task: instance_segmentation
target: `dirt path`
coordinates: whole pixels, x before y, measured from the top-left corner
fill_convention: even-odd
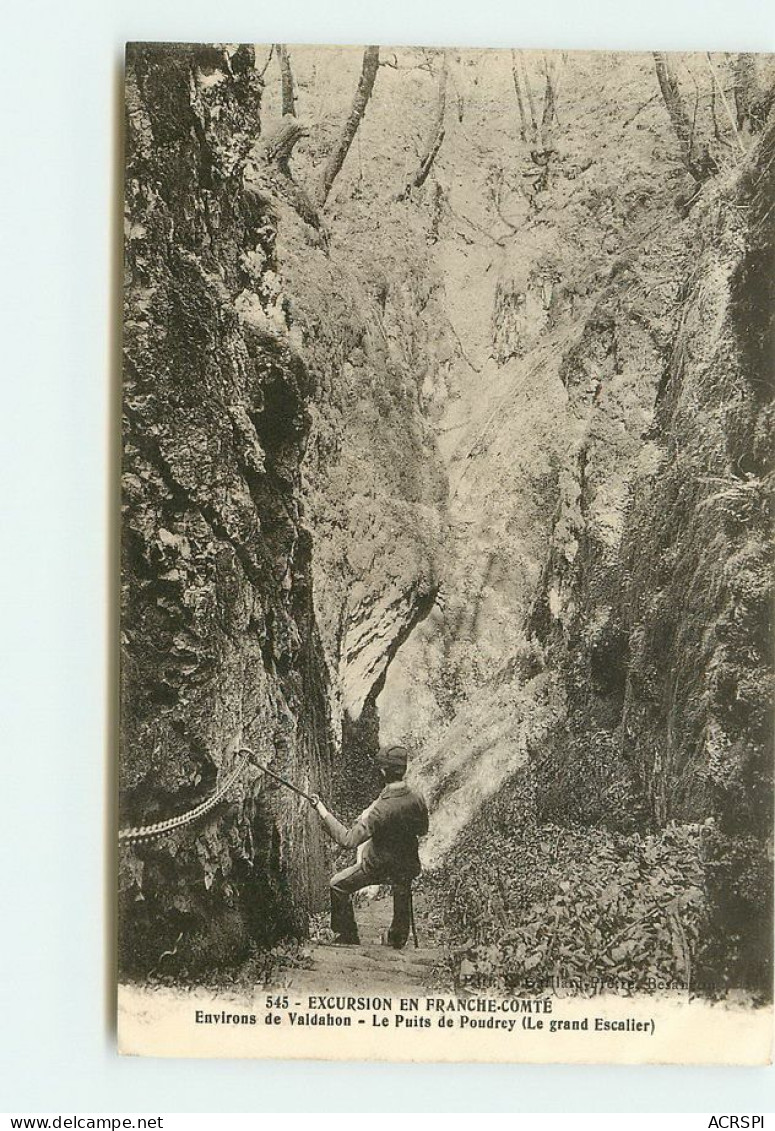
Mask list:
[[[433,944],[425,915],[425,904],[422,896],[415,897],[415,917],[420,947],[415,948],[411,936],[405,948],[400,952],[381,944],[381,937],[389,925],[392,914],[391,896],[380,896],[355,904],[361,942],[353,947],[320,942],[312,944],[311,964],[308,968],[294,969],[283,975],[283,986],[302,994],[346,989],[372,994],[395,994],[445,988],[447,982],[442,950]]]

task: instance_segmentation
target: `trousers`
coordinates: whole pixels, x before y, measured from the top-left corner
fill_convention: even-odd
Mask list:
[[[380,882],[391,882],[393,901],[393,916],[387,937],[388,944],[399,950],[406,944],[409,935],[411,914],[411,879],[404,877],[386,880],[363,868],[360,862],[336,874],[330,881],[331,903],[331,929],[344,942],[358,942],[359,938],[351,896],[359,890]]]

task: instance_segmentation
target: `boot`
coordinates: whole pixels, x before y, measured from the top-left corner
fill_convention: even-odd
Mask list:
[[[401,949],[405,946],[408,939],[410,928],[410,911],[411,889],[410,883],[398,883],[392,885],[393,901],[393,919],[385,940],[386,944],[396,949]]]
[[[331,888],[331,929],[335,935],[334,942],[339,944],[354,945],[360,942],[352,902],[351,895]]]

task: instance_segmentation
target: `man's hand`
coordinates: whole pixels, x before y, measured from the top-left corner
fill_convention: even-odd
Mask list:
[[[314,808],[320,817],[322,818],[328,815],[328,811],[318,795],[313,793],[309,798],[310,805]]]

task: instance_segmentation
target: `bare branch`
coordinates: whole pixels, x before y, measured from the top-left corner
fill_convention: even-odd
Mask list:
[[[659,97],[659,94],[654,94],[641,104],[637,108],[622,124],[620,128],[623,129],[629,125],[642,111]]]
[[[521,230],[511,221],[503,214],[501,203],[499,198],[493,195],[493,204],[497,215],[504,225],[510,230],[512,234],[516,234]]]
[[[258,73],[260,78],[264,76],[271,60],[273,58],[275,45],[273,43],[270,47],[268,55],[265,62],[263,66]]]
[[[504,247],[506,246],[502,238],[498,238],[494,236],[479,224],[466,215],[459,213],[447,202],[446,207],[450,214],[455,218],[469,225],[469,226],[483,235],[495,245],[499,247]]]
[[[450,70],[449,78],[451,82],[455,97],[456,109],[458,121],[462,123],[465,111],[465,99],[455,79],[454,70]]]
[[[303,186],[297,183],[290,174],[289,161],[295,146],[301,139],[308,136],[309,131],[303,123],[293,115],[287,115],[273,129],[261,138],[251,151],[253,162],[266,164],[272,171],[277,170],[281,175],[272,175],[267,183],[261,175],[250,177],[245,186],[265,203],[275,194],[283,198],[305,222],[319,232],[323,245],[327,247],[327,235],[318,209]]]
[[[723,104],[733,132],[735,136],[741,152],[745,154],[746,150],[739,133],[738,128],[729,105],[728,101],[719,81],[709,52],[706,52],[706,60],[712,76],[714,86],[718,92]]]
[[[293,149],[298,142],[309,134],[308,129],[296,118],[292,115],[286,115],[276,127],[262,138],[258,151],[260,158],[269,163],[276,163],[283,172],[288,173],[288,163]]]

